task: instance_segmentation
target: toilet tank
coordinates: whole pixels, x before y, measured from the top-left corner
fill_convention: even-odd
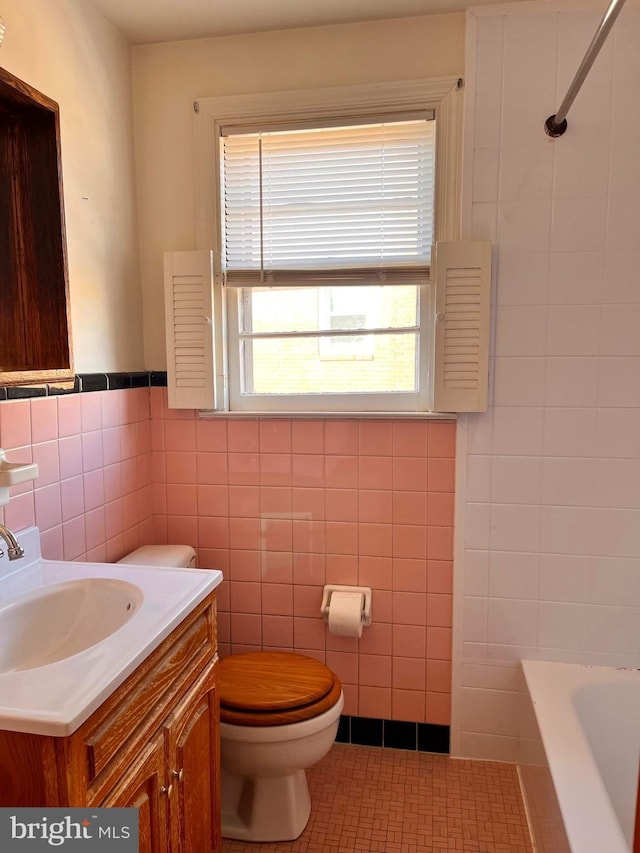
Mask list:
[[[192,546],[185,545],[147,545],[138,548],[122,558],[117,562],[132,564],[171,567],[194,568],[196,564],[196,553]]]

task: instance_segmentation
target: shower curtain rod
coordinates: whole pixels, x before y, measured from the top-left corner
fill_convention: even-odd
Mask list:
[[[553,138],[561,136],[567,129],[566,116],[572,104],[616,19],[624,4],[625,0],[612,0],[593,38],[570,86],[556,114],[549,117],[544,124],[545,132]]]

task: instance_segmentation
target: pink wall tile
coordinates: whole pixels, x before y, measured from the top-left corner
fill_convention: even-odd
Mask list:
[[[358,690],[358,707],[357,711],[351,712],[361,716],[374,718],[391,719],[391,701],[392,691],[388,688],[361,686]]]
[[[272,517],[263,516],[260,521],[260,546],[262,550],[278,552],[282,551],[291,552],[293,545],[293,524],[290,519],[270,518]]]
[[[325,490],[318,488],[308,488],[294,487],[292,490],[292,510],[296,518],[304,516],[314,520],[320,520],[325,518]]]
[[[268,583],[263,582],[261,586],[262,597],[261,608],[262,614],[286,616],[293,616],[293,586],[290,584]]]
[[[325,564],[326,560],[324,553],[303,553],[293,552],[293,575],[295,584],[324,585],[326,574]]]
[[[272,583],[293,583],[293,553],[284,551],[270,551],[262,550],[260,553],[260,566],[261,576],[264,581]]]
[[[290,650],[293,646],[293,621],[292,617],[272,615],[264,615],[262,618],[262,640],[263,648]]]
[[[455,483],[455,460],[451,458],[430,458],[428,461],[428,475],[429,490],[437,492],[453,492]]]
[[[426,655],[426,648],[427,627],[416,625],[407,625],[395,623],[392,628],[393,632],[393,655],[407,658],[414,657],[425,661]]]
[[[376,590],[391,590],[393,578],[392,559],[389,557],[367,556],[361,555],[358,562],[358,575],[357,582],[362,585],[369,586]]]
[[[451,694],[426,692],[426,701],[425,718],[426,722],[437,725],[449,725],[451,721]]]
[[[388,456],[392,455],[393,447],[393,426],[391,422],[381,421],[368,421],[364,420],[359,422],[359,432],[358,451],[361,456]]]
[[[307,553],[325,553],[325,529],[324,522],[312,520],[310,521],[294,519],[292,525],[292,530],[293,540],[292,544],[294,552]]]
[[[268,453],[266,454],[261,454],[259,460],[259,481],[261,485],[268,486],[290,486],[292,482],[292,459],[291,454],[285,453]]]
[[[256,485],[250,485],[242,486],[230,485],[228,488],[228,514],[235,517],[243,517],[258,518],[260,515],[260,487]]]
[[[425,690],[426,682],[425,663],[424,659],[418,659],[413,657],[405,658],[394,654],[393,663],[392,683],[394,688],[412,690]]]
[[[32,448],[32,461],[38,464],[38,477],[36,481],[38,488],[59,482],[60,478],[60,469],[58,447],[58,441],[51,441],[40,444],[34,444]]]
[[[341,682],[349,684],[358,684],[358,677],[359,657],[356,653],[335,651],[327,650],[326,657],[327,666],[335,672]]]
[[[82,432],[87,432],[102,429],[102,417],[101,394],[95,393],[84,393],[80,395],[81,413],[81,424]]]
[[[390,490],[359,490],[359,519],[361,522],[380,523],[390,523],[393,518],[393,503],[394,493]]]
[[[427,562],[424,560],[413,559],[393,558],[393,589],[398,591],[409,592],[418,592],[425,593],[427,590]]]
[[[399,558],[424,559],[427,557],[427,531],[425,526],[393,524],[393,556]]]
[[[230,605],[231,613],[247,613],[261,614],[261,584],[252,582],[230,581],[229,585],[230,591]]]
[[[256,550],[248,550],[234,549],[229,552],[229,579],[236,581],[250,581],[257,582],[261,580],[261,575],[260,552]]]
[[[426,699],[424,690],[412,690],[394,689],[392,692],[392,712],[391,719],[402,721],[411,721],[422,722],[426,721],[425,716],[425,709]]]
[[[358,421],[354,420],[328,420],[325,424],[325,453],[333,455],[356,455],[358,451],[359,434]]]
[[[231,627],[231,640],[232,644],[249,644],[260,646],[262,639],[262,618],[259,613],[253,614],[238,611],[231,613],[230,623]]]
[[[414,525],[425,525],[427,516],[427,494],[423,492],[399,491],[393,491],[393,520],[394,524]]]
[[[259,444],[261,453],[290,453],[292,445],[292,432],[291,421],[286,419],[281,420],[273,419],[259,421]]]
[[[292,489],[287,487],[275,486],[260,486],[260,512],[267,515],[271,514],[284,515],[291,517],[292,509]]]
[[[196,447],[198,451],[215,452],[222,452],[227,450],[227,420],[200,419],[195,422],[196,432]]]
[[[23,494],[12,496],[9,502],[4,508],[4,523],[11,529],[15,531],[35,525],[35,517],[34,494],[32,490]]]
[[[291,449],[294,454],[323,454],[325,449],[325,440],[324,436],[325,428],[324,422],[318,421],[294,420],[291,425],[292,429],[291,440]]]
[[[358,487],[358,475],[359,461],[357,456],[339,455],[337,456],[326,456],[325,463],[326,487],[330,488],[354,488]]]
[[[391,656],[392,652],[392,625],[375,620],[371,625],[365,628],[359,642],[359,652],[362,654]]]
[[[60,560],[64,559],[64,555],[62,529],[61,525],[44,530],[40,527],[40,523],[36,522],[40,528],[40,540],[42,556],[46,559],[53,560]]]
[[[165,421],[164,430],[165,449],[168,451],[196,451],[196,421]]]
[[[192,484],[196,482],[196,456],[195,452],[167,451],[165,455],[166,467],[166,480],[168,484],[181,483]]]
[[[450,660],[452,652],[452,631],[450,627],[443,627],[429,626],[427,629],[427,656],[429,660],[433,659]]]
[[[64,522],[77,516],[83,515],[85,510],[84,497],[84,484],[82,475],[74,478],[61,481],[60,485],[62,518]]]
[[[333,489],[327,488],[325,492],[326,508],[326,512],[325,516],[328,521],[335,521],[354,522],[358,520],[358,491],[355,489]]]
[[[325,649],[326,641],[326,625],[318,614],[318,617],[314,618],[294,617],[294,645],[295,649]]]
[[[328,554],[356,555],[358,552],[358,524],[347,522],[333,522],[328,521],[325,525],[326,535],[326,550]]]
[[[0,403],[0,445],[4,450],[31,445],[31,408],[29,400],[19,400]]]
[[[62,516],[60,490],[60,484],[56,483],[45,487],[34,490],[35,521],[41,532],[59,526],[62,521]]]
[[[196,479],[198,484],[209,485],[226,485],[229,480],[228,459],[226,453],[198,453],[196,457],[197,475]]]
[[[425,422],[413,422],[397,421],[393,423],[393,456],[400,456],[423,457],[427,455],[427,436],[428,424]]]
[[[197,485],[197,511],[199,516],[225,516],[229,515],[229,492],[227,486],[217,485]]]
[[[359,553],[364,556],[375,556],[390,557],[392,554],[392,533],[393,529],[391,524],[377,524],[361,523],[359,526]]]
[[[430,560],[453,560],[453,527],[435,527],[429,526],[427,537],[427,555]]]
[[[82,441],[81,436],[72,436],[58,440],[59,469],[60,479],[66,479],[81,474],[83,470]]]
[[[259,455],[256,453],[233,452],[228,454],[228,483],[236,485],[258,485],[260,481],[259,466]],[[222,482],[219,478],[210,482]],[[209,456],[218,456],[218,454],[209,454]],[[199,480],[202,482],[209,482],[208,480]]]
[[[358,576],[358,559],[356,555],[347,555],[333,554],[327,553],[325,561],[325,576],[327,584],[356,584]]]
[[[72,560],[80,558],[86,551],[85,521],[83,515],[64,522],[62,527],[63,539],[63,551],[65,560]]]
[[[252,420],[230,420],[227,421],[227,435],[228,449],[230,452],[253,453],[259,451],[259,428],[258,421]]]
[[[57,400],[55,397],[45,397],[43,398],[36,398],[30,401],[31,413],[31,429],[32,435],[31,440],[34,444],[58,439]]]
[[[64,437],[81,434],[82,430],[81,408],[80,395],[76,394],[70,394],[58,397],[58,431],[59,437]]]
[[[365,654],[361,652],[358,656],[359,665],[358,680],[359,685],[382,687],[391,687],[392,657],[389,655]]]
[[[3,515],[19,528],[35,521],[42,529],[47,556],[114,560],[143,542],[182,542],[197,546],[199,566],[223,569],[225,581],[219,592],[221,648],[227,653],[263,648],[292,649],[329,662],[344,679],[346,713],[407,720],[449,723],[450,707],[452,548],[455,423],[437,422],[269,419],[243,420],[199,419],[194,412],[167,410],[165,389],[151,388],[0,404],[0,446],[3,435],[29,459],[34,452],[41,458],[45,477],[13,498]],[[373,589],[374,624],[359,639],[331,636],[318,611],[324,582],[369,584]],[[66,435],[57,440],[60,410]]]
[[[299,487],[314,487],[319,488],[325,486],[325,473],[324,456],[320,455],[304,454],[294,454],[292,457],[292,485]]]
[[[413,457],[395,457],[393,460],[393,487],[395,490],[410,491],[426,491],[427,487],[427,460],[423,458]]]
[[[360,489],[387,490],[392,488],[393,484],[393,469],[391,457],[373,456],[360,456],[358,470],[358,483]]]
[[[446,422],[432,421],[428,423],[428,449],[429,457],[448,457],[453,458],[455,455],[455,425],[452,421]]]

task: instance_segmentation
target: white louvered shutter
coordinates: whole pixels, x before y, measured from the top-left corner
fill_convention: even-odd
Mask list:
[[[487,241],[463,241],[459,242],[440,242],[436,244],[432,267],[432,278],[435,282],[435,348],[433,394],[430,409],[439,412],[462,412],[485,411],[487,407],[491,272],[491,243]]]
[[[213,316],[213,257],[211,251],[183,251],[164,253],[165,309],[167,340],[168,404],[170,408],[213,409],[214,405]]]

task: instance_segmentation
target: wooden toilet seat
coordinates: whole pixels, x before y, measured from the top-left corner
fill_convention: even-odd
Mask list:
[[[335,705],[341,694],[340,680],[324,664],[310,657],[294,653],[282,652],[255,652],[232,655],[222,660],[220,666],[220,716],[222,722],[238,725],[255,726],[283,725],[314,718]]]

